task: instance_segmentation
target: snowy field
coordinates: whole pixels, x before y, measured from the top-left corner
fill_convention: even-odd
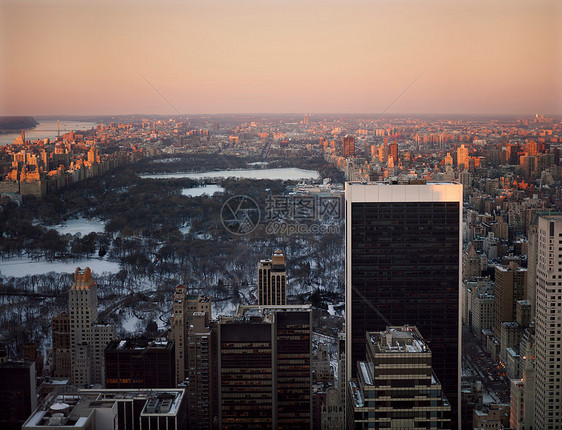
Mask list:
[[[183,160],[180,158],[164,158],[162,159],[155,159],[151,160],[151,162],[156,163],[165,163],[178,162]]]
[[[143,329],[146,324],[131,312],[127,312],[125,315],[121,314],[121,324],[124,330],[129,333],[142,333]]]
[[[0,275],[14,277],[21,277],[29,275],[39,275],[51,272],[64,273],[74,273],[77,267],[85,268],[89,266],[93,274],[106,272],[113,273],[119,272],[120,268],[119,263],[96,259],[88,259],[64,262],[58,261],[51,262],[45,261],[35,261],[28,258],[15,258],[4,261],[0,261]]]
[[[105,230],[105,223],[98,219],[93,219],[79,218],[75,219],[69,220],[61,224],[53,226],[45,226],[46,228],[50,228],[56,230],[60,234],[64,235],[69,234],[73,235],[79,233],[83,236],[93,232],[98,233],[103,233]]]
[[[219,178],[224,179],[232,177],[249,179],[290,180],[315,180],[320,179],[319,173],[315,171],[295,168],[274,168],[272,169],[246,169],[234,170],[212,171],[196,173],[187,173],[153,174],[148,174],[140,175],[141,178],[154,179],[179,179],[183,178],[198,179],[204,179]]]
[[[190,188],[186,188],[182,189],[181,194],[187,197],[198,197],[204,195],[211,196],[217,193],[221,193],[225,191],[224,187],[214,184],[205,185],[198,187]]]

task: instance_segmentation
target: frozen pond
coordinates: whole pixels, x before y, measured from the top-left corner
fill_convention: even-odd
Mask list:
[[[146,174],[140,175],[141,178],[154,179],[179,179],[183,178],[198,179],[207,179],[216,178],[225,179],[230,177],[250,179],[291,180],[316,180],[320,179],[319,173],[315,171],[295,168],[273,168],[271,169],[245,169],[233,170],[211,171],[195,173],[191,172],[163,174]]]
[[[120,271],[119,263],[96,259],[88,259],[72,261],[55,261],[51,262],[39,260],[35,261],[29,258],[16,258],[18,259],[0,260],[0,274],[4,276],[19,277],[30,275],[39,275],[51,272],[64,273],[74,273],[77,267],[83,268],[88,267],[91,269],[93,274],[100,274],[104,272],[116,273]]]
[[[196,197],[204,195],[210,196],[216,193],[224,192],[225,190],[224,188],[218,185],[214,184],[204,185],[199,187],[189,188],[182,189],[181,194],[188,197]]]
[[[75,219],[69,220],[61,224],[53,226],[45,226],[45,227],[53,229],[63,235],[69,234],[73,235],[79,233],[83,236],[93,232],[98,233],[104,233],[105,229],[105,224],[102,220],[79,218]]]

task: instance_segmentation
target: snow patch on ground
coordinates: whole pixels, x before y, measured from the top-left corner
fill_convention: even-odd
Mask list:
[[[198,187],[190,188],[186,188],[182,189],[181,194],[187,197],[198,197],[204,195],[211,196],[217,193],[221,193],[225,191],[224,187],[214,184],[205,185]]]
[[[166,312],[159,315],[159,317],[155,320],[158,326],[158,330],[160,331],[164,330],[168,328],[171,316],[171,310],[170,312]]]
[[[335,309],[334,309],[336,306],[339,307],[346,304],[344,303],[346,302],[339,302],[339,303],[335,305],[333,304],[328,304],[328,313],[332,316],[341,316],[342,312]]]
[[[120,315],[121,319],[121,324],[124,330],[128,332],[129,333],[134,333],[138,332],[140,327],[143,323],[140,319],[135,316],[131,311],[126,317],[123,313]]]
[[[105,229],[105,223],[98,219],[93,219],[80,218],[76,219],[69,220],[61,224],[53,226],[44,226],[56,230],[60,234],[64,235],[69,234],[73,235],[79,233],[83,236],[93,232],[98,233],[104,233]]]
[[[203,240],[212,240],[213,238],[213,236],[211,234],[207,233],[199,233],[194,236],[196,239]]]
[[[182,159],[180,158],[164,158],[162,159],[156,159],[150,160],[154,163],[169,163],[173,162],[182,161]]]
[[[219,316],[234,316],[237,310],[238,305],[229,300],[222,301],[212,301],[212,318],[216,318]]]
[[[93,274],[100,274],[104,272],[115,273],[119,272],[120,268],[119,263],[97,259],[69,261],[56,261],[50,262],[40,260],[36,261],[29,258],[11,258],[13,259],[0,261],[0,274],[4,276],[17,277],[21,277],[29,275],[39,275],[51,272],[64,273],[74,273],[77,267],[83,268],[88,267],[92,270]]]

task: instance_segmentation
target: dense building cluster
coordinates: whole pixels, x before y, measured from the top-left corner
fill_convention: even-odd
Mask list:
[[[143,156],[143,151],[134,145],[120,144],[118,148],[113,147],[114,142],[111,134],[106,132],[115,128],[115,123],[109,128],[101,124],[96,129],[80,133],[71,131],[51,141],[50,139],[39,140],[32,142],[25,139],[25,132],[21,132],[21,137],[16,138],[14,144],[0,147],[0,194],[43,197],[50,193],[57,191],[72,183],[80,182],[90,177],[101,175],[112,169],[127,163],[136,161]]]
[[[51,378],[37,389],[34,378],[42,360],[30,350],[27,362],[2,361],[0,372],[12,378],[22,404],[0,423],[27,429],[56,429],[69,424],[84,429],[104,428],[102,423],[119,422],[119,428],[149,428],[157,422],[176,429],[276,428],[283,429],[443,428],[535,430],[562,429],[562,393],[560,376],[562,309],[562,179],[560,122],[551,118],[458,120],[406,118],[379,121],[307,117],[295,123],[276,118],[221,123],[213,118],[201,118],[197,128],[186,121],[138,121],[65,136],[53,142],[27,143],[24,137],[2,152],[0,192],[41,195],[92,174],[101,174],[125,154],[128,162],[147,153],[213,152],[259,158],[313,154],[321,156],[346,176],[345,195],[345,323],[332,351],[321,342],[313,347],[313,306],[287,303],[288,260],[281,250],[257,263],[256,304],[239,306],[234,314],[212,318],[212,298],[190,294],[190,286],[178,285],[171,299],[171,317],[167,337],[148,339],[116,339],[115,328],[97,319],[97,288],[89,269],[77,269],[69,294],[68,310],[52,317]],[[101,152],[105,144],[127,137],[136,143],[111,154]],[[302,184],[294,192],[313,192]],[[9,390],[2,389],[0,399],[7,398]]]

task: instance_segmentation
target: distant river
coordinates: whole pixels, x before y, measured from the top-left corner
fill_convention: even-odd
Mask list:
[[[211,171],[195,173],[191,172],[163,174],[148,174],[140,175],[141,178],[156,179],[179,179],[183,178],[198,179],[205,179],[218,178],[222,179],[230,177],[252,179],[291,180],[321,179],[319,173],[315,171],[295,168],[273,168],[271,169],[245,169],[233,170]]]
[[[36,127],[25,131],[26,140],[34,141],[37,139],[43,139],[48,138],[53,139],[57,137],[57,120],[42,120],[35,118],[39,123]],[[62,120],[60,122],[60,133],[61,135],[67,132],[72,131],[88,130],[97,125],[97,123],[93,122]],[[0,134],[0,146],[4,145],[13,144],[14,139],[21,135],[21,131],[14,133]]]

